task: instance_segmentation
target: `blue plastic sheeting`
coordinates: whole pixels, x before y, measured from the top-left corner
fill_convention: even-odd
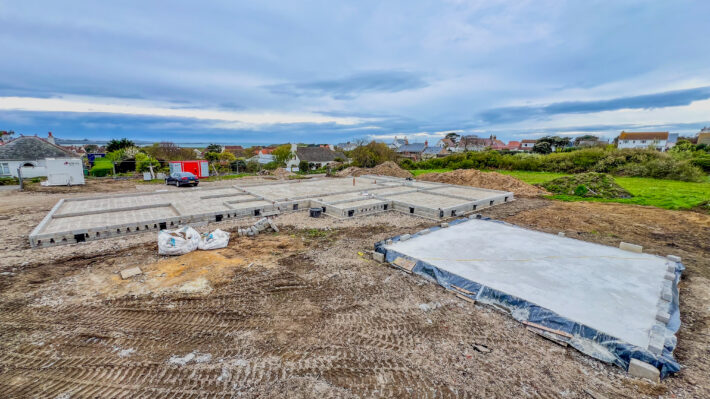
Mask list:
[[[375,244],[375,251],[385,254],[385,261],[391,263],[399,257],[416,262],[412,272],[434,281],[446,288],[480,302],[507,309],[515,319],[532,323],[571,334],[572,338],[565,340],[573,347],[581,352],[600,360],[627,369],[631,359],[637,359],[657,367],[660,371],[661,379],[680,370],[680,366],[673,356],[677,341],[675,335],[680,327],[679,295],[678,286],[684,267],[681,262],[675,262],[675,277],[672,283],[672,298],[669,309],[670,319],[662,333],[665,337],[662,353],[657,355],[647,349],[630,344],[595,329],[561,316],[550,310],[523,299],[486,286],[441,269],[427,262],[413,258],[385,247],[386,240]],[[449,223],[451,225],[468,222],[470,219],[459,219]],[[455,289],[452,285],[473,293],[468,294]],[[391,238],[393,243],[400,241],[400,236]],[[428,230],[433,233],[441,227],[433,227]],[[413,234],[413,238],[420,234]]]

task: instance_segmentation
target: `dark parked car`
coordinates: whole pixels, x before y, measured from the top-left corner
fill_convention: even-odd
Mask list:
[[[175,172],[165,179],[165,185],[173,184],[177,187],[190,185],[195,186],[199,185],[199,180],[194,174],[187,172]]]

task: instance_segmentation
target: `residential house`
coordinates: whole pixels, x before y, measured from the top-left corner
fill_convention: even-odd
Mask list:
[[[422,159],[422,153],[428,145],[428,143],[416,143],[403,145],[395,150],[398,156],[410,159],[414,161],[418,161]]]
[[[677,142],[679,137],[679,133],[670,133],[667,140],[664,151],[666,151],[671,148],[675,146]]]
[[[627,132],[623,131],[619,134],[617,147],[620,149],[629,148],[647,148],[652,147],[659,151],[664,151],[669,137],[669,132]]]
[[[392,149],[396,150],[405,145],[409,145],[408,140],[406,137],[400,139],[396,136],[395,136],[393,141],[391,144],[387,145]]]
[[[537,141],[529,139],[525,139],[521,141],[520,146],[520,150],[525,151],[532,151],[533,148]]]
[[[698,134],[696,144],[705,144],[709,146],[710,146],[710,128],[708,127],[704,127]]]
[[[300,162],[305,161],[312,165],[317,169],[339,162],[335,159],[346,160],[346,156],[341,152],[337,152],[330,149],[329,146],[315,147],[300,147],[295,144],[291,144],[291,150],[292,158],[287,163],[287,169],[293,171],[298,171]]]
[[[355,143],[348,142],[346,143],[339,143],[335,146],[338,148],[343,151],[350,151],[354,150],[357,146],[357,144]]]
[[[448,151],[445,148],[437,146],[426,146],[422,152],[421,155],[421,159],[429,159],[438,157],[442,157],[448,155]]]
[[[62,147],[52,143],[53,139],[51,135],[47,139],[43,139],[36,136],[21,136],[0,146],[0,176],[5,177],[18,177],[18,168],[22,168],[22,176],[27,178],[38,177],[45,177],[48,175],[47,164],[47,158],[71,158],[72,160],[81,162],[80,156]]]
[[[240,145],[228,145],[223,147],[223,152],[227,152],[231,153],[237,157],[243,157],[245,154],[244,148]]]
[[[520,151],[521,149],[521,143],[518,141],[509,141],[507,145],[505,146],[504,150],[513,151]]]
[[[443,138],[438,141],[436,145],[439,147],[447,149],[454,147],[456,144],[452,139],[448,138]]]
[[[483,151],[487,149],[502,149],[506,146],[502,141],[498,140],[493,134],[488,138],[480,138],[476,136],[465,136],[461,138],[457,144],[457,152],[470,151]]]

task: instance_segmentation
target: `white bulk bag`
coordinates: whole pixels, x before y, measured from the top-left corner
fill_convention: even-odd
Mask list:
[[[182,255],[193,251],[197,249],[200,241],[200,235],[194,228],[187,226],[176,230],[160,230],[158,238],[159,254],[164,255]]]
[[[219,229],[217,229],[212,232],[203,234],[200,239],[197,247],[201,250],[209,250],[214,249],[223,248],[227,247],[229,241],[230,235],[228,232],[223,231]]]

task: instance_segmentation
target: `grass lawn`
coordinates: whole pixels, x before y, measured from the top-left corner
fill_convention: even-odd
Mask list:
[[[566,201],[583,201],[612,202],[654,206],[662,208],[676,210],[693,208],[705,202],[710,201],[710,177],[707,182],[699,183],[636,177],[614,177],[617,183],[632,194],[633,198],[623,199],[603,199],[587,198],[565,195],[553,195],[548,198]],[[515,177],[530,184],[539,184],[568,174],[562,173],[521,171],[496,170],[497,172]],[[451,169],[434,169],[430,170],[410,170],[416,176],[431,172],[447,172]]]
[[[710,182],[697,183],[672,180],[632,177],[614,177],[617,183],[632,194],[634,198],[622,199],[603,199],[587,198],[565,195],[554,195],[550,198],[566,201],[584,201],[613,202],[655,206],[667,209],[690,209],[710,200]],[[498,172],[512,176],[531,184],[537,184],[566,175],[559,173],[516,171],[509,171],[499,170]]]

